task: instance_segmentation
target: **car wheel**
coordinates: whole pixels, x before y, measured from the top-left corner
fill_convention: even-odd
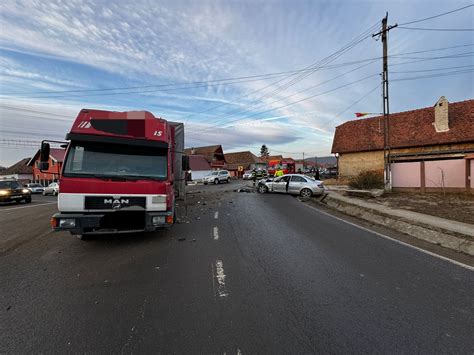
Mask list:
[[[216,178],[214,181],[214,184],[217,184],[215,185],[219,184],[219,179]]]
[[[305,188],[301,190],[300,195],[301,197],[308,198],[312,196],[312,191],[310,189],[306,188]]]
[[[46,191],[43,191],[42,194],[44,196],[46,196]]]
[[[264,185],[260,185],[259,187],[258,185],[258,192],[264,194],[262,193],[267,193],[268,191],[268,187]]]
[[[31,197],[27,197],[26,199],[25,197],[25,203],[31,203],[32,199]]]
[[[227,179],[227,183],[230,183],[231,179],[229,176]]]
[[[53,190],[52,194],[53,196],[57,196],[58,194],[58,192]]]

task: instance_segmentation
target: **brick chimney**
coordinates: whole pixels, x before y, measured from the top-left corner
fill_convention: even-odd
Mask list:
[[[435,110],[435,120],[433,124],[435,128],[436,132],[445,132],[449,131],[449,117],[448,113],[449,103],[447,99],[443,96],[442,95],[435,105],[434,112]]]

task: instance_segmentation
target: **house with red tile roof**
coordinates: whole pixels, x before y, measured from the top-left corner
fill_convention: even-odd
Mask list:
[[[226,163],[224,153],[221,145],[211,145],[213,146],[194,147],[185,149],[185,154],[189,156],[198,155],[204,157],[210,165],[213,170],[225,169]]]
[[[227,165],[227,169],[232,176],[242,177],[245,171],[251,170],[255,168],[266,169],[266,163],[260,158],[255,155],[249,151],[243,151],[241,152],[226,153],[225,157]]]
[[[390,148],[390,161],[393,167],[392,169],[394,188],[398,183],[405,186],[397,186],[403,188],[426,190],[435,190],[450,184],[452,190],[462,190],[467,188],[467,182],[471,182],[471,159],[463,159],[470,153],[474,152],[474,99],[459,102],[451,103],[443,95],[434,106],[389,115],[389,125],[388,144]],[[384,170],[384,120],[383,115],[371,118],[355,120],[346,122],[336,128],[331,152],[338,155],[339,175],[345,177],[353,176],[364,170]],[[455,160],[455,163],[447,163],[448,160]]]
[[[52,182],[58,181],[61,176],[61,172],[66,150],[61,148],[50,148],[49,169],[45,171],[39,171],[40,150],[37,151],[35,155],[31,158],[27,164],[28,166],[32,167],[32,178],[34,182],[39,182],[45,186]]]
[[[24,184],[31,182],[32,176],[32,168],[26,165],[30,160],[30,158],[25,158],[0,172],[0,180],[5,179],[14,179]]]
[[[189,158],[189,165],[191,172],[191,180],[196,181],[200,180],[205,176],[211,174],[212,170],[212,169],[205,157],[198,155],[190,155]]]

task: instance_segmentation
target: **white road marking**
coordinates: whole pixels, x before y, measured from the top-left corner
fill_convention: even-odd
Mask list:
[[[218,240],[219,238],[218,228],[216,225],[213,229],[213,236],[214,240]]]
[[[217,210],[214,215],[214,218],[217,219],[218,219],[219,215],[219,213]]]
[[[383,234],[361,226],[330,214],[310,205],[303,203],[304,205],[321,213],[328,216],[360,229],[371,233],[400,244],[414,249],[426,254],[430,255],[449,262],[458,266],[460,266],[474,272],[474,267],[470,266],[443,256],[437,254],[418,247],[412,245],[391,237]]]
[[[57,202],[49,202],[47,203],[35,204],[26,206],[10,208],[5,210],[1,211],[0,212],[6,212],[19,209],[29,208],[36,207],[40,206],[53,204],[57,204]]]
[[[240,349],[238,347],[237,349],[237,355],[241,355],[242,354]]]
[[[226,276],[224,272],[223,263],[221,260],[216,260],[215,266],[215,270],[216,274],[215,276],[217,281],[217,293],[219,297],[224,297],[228,296],[228,293],[226,289],[226,285],[225,282]]]

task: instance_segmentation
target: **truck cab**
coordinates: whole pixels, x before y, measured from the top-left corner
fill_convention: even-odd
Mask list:
[[[69,141],[60,181],[61,188],[58,198],[58,212],[53,216],[51,221],[53,230],[58,231],[66,230],[81,237],[92,234],[117,233],[126,233],[142,231],[153,231],[159,228],[172,226],[176,219],[175,197],[184,194],[184,179],[181,159],[184,148],[184,129],[181,123],[168,122],[145,111],[117,112],[84,109],[79,114],[66,138]]]

